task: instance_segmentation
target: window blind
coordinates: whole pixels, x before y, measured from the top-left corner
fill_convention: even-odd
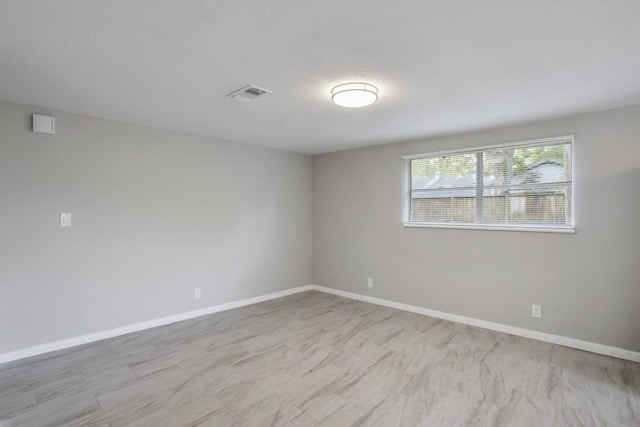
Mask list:
[[[405,202],[408,207],[405,222],[416,224],[458,224],[496,226],[569,228],[573,226],[572,197],[573,186],[572,177],[572,137],[463,151],[409,156],[405,161],[408,187]]]

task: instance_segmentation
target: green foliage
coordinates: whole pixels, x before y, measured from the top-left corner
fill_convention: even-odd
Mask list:
[[[555,145],[543,145],[510,149],[503,149],[483,151],[483,167],[485,177],[493,176],[497,183],[511,183],[511,179],[515,176],[523,177],[525,182],[536,182],[537,174],[529,169],[534,163],[546,160],[566,165],[569,154],[569,144],[557,144]],[[476,174],[477,153],[465,153],[411,160],[412,177],[431,177],[437,174],[444,176],[459,176]]]
[[[563,144],[561,145],[546,145],[489,151],[484,153],[484,160],[485,164],[484,171],[485,176],[494,176],[498,184],[510,184],[513,177],[517,176],[527,183],[537,182],[538,178],[537,173],[529,168],[536,163],[542,161],[552,161],[561,164],[565,164],[565,150],[568,150],[568,145]]]
[[[411,160],[412,177],[430,177],[439,174],[442,176],[462,176],[476,173],[476,153],[469,154],[456,154],[420,159]]]

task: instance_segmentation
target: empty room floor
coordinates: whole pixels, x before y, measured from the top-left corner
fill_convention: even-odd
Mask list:
[[[0,426],[120,426],[273,426],[361,426],[605,426],[640,426],[640,364],[316,292],[311,291],[242,308],[235,309],[0,366]]]

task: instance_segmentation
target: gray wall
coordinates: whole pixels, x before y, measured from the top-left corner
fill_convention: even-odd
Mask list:
[[[315,156],[313,162],[313,283],[339,289],[480,319],[640,351],[640,106],[476,133],[380,146]],[[401,224],[402,200],[402,155],[504,143],[575,133],[575,214],[577,235],[500,231],[403,228]],[[543,305],[543,319],[531,319],[531,303]],[[374,278],[374,288],[366,289],[366,277]]]
[[[472,134],[401,143],[322,155],[313,157],[313,283],[482,319],[640,351],[640,118],[640,106]],[[0,353],[311,283],[311,159],[306,156],[7,103],[0,103]],[[577,235],[540,233],[402,228],[401,223],[401,155],[509,142],[575,133],[576,207]],[[30,113],[53,113],[58,121],[56,136],[30,133]],[[73,212],[73,227],[59,228],[59,213]],[[543,320],[530,318],[530,304],[543,304]],[[196,286],[203,289],[203,299],[194,301],[191,293]],[[374,277],[374,289],[366,289],[366,277]]]
[[[57,120],[57,135],[30,133],[30,114],[51,111],[0,102],[0,353],[38,344],[94,332],[303,285],[311,283],[311,157],[300,155],[75,115],[53,112]],[[60,212],[73,213],[73,227],[65,229],[59,226]],[[192,289],[202,287],[202,300],[194,301]]]

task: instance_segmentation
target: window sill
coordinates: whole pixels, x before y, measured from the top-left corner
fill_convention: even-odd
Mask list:
[[[419,223],[409,223],[405,222],[402,226],[409,228],[429,228],[452,229],[474,230],[507,231],[541,232],[548,233],[576,234],[575,228],[571,227],[560,227],[528,226],[514,226],[492,225],[464,224],[441,224]]]

